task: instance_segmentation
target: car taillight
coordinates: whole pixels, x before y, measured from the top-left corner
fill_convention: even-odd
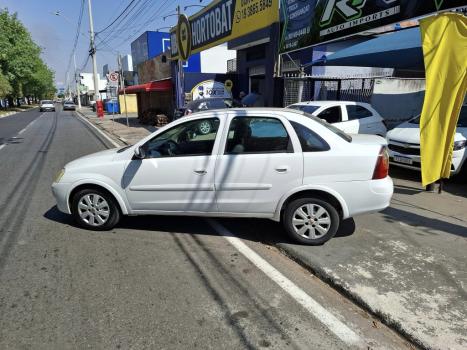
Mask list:
[[[374,180],[387,178],[386,177],[388,176],[389,168],[389,158],[388,153],[386,147],[382,147],[377,160],[372,179]]]

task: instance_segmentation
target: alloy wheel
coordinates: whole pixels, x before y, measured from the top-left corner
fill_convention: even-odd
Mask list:
[[[314,239],[318,239],[327,234],[331,227],[332,221],[329,213],[323,206],[316,204],[305,204],[296,209],[292,217],[292,225],[295,232],[302,237],[313,240]]]
[[[101,226],[105,224],[109,218],[110,213],[110,209],[109,205],[105,199],[101,196],[92,192],[81,197],[78,203],[78,213],[81,219],[86,223],[92,226]]]

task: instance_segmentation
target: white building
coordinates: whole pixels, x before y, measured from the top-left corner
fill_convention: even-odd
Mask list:
[[[129,71],[133,71],[133,65],[132,56],[128,54],[123,56],[122,57],[122,68],[123,72]]]

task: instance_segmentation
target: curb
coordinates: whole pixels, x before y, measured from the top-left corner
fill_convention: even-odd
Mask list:
[[[412,345],[422,350],[429,350],[432,348],[404,329],[400,322],[395,320],[388,314],[384,313],[377,309],[372,308],[368,303],[359,296],[355,294],[344,285],[336,280],[332,275],[328,273],[318,264],[313,264],[313,262],[307,262],[291,249],[279,243],[274,245],[283,254],[304,268],[325,283],[349,300],[376,318],[383,324],[387,326]]]
[[[89,119],[85,114],[80,111],[76,110],[75,112],[82,118],[85,120],[100,132],[114,144],[118,147],[120,146],[115,141],[115,139],[119,142],[124,145],[130,145],[125,139],[113,133],[108,131],[107,129],[103,128],[89,120]]]
[[[10,112],[0,115],[0,119],[6,117],[19,113],[21,112],[13,111],[11,112]]]

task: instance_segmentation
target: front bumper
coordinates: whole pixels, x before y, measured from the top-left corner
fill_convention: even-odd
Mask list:
[[[71,214],[70,207],[69,208],[68,198],[69,188],[70,184],[66,183],[62,183],[58,182],[60,183],[53,183],[52,186],[52,192],[56,200],[57,204],[57,208],[62,212],[67,214]]]
[[[390,164],[399,167],[403,168],[417,171],[421,171],[421,157],[416,155],[411,155],[393,151],[389,149],[389,156]],[[454,151],[453,154],[451,168],[451,175],[455,175],[460,172],[463,164],[463,150],[459,151]],[[405,160],[407,162],[401,162],[401,159]]]

